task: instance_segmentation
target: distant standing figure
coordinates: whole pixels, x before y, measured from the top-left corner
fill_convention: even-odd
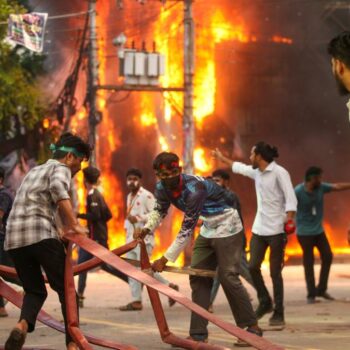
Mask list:
[[[127,197],[127,214],[125,222],[125,229],[127,234],[126,243],[133,241],[136,233],[141,230],[148,219],[148,215],[153,211],[155,204],[155,199],[152,193],[146,190],[142,185],[142,173],[139,169],[131,168],[126,172],[126,180],[127,186],[130,192]],[[129,282],[132,298],[131,302],[119,308],[122,311],[133,311],[142,310],[142,287],[141,283],[129,277]],[[153,231],[144,238],[148,255],[151,256],[155,243]],[[161,274],[155,272],[154,277],[160,282],[178,291],[179,287],[165,279]],[[138,246],[127,254],[127,258],[140,261],[140,246]],[[173,306],[176,302],[174,300],[169,298],[169,306]]]
[[[86,220],[88,221],[89,237],[104,247],[108,249],[108,233],[107,222],[112,218],[112,214],[103,196],[97,187],[100,175],[99,169],[91,166],[83,169],[84,177],[84,184],[87,191],[86,208],[86,213],[82,213],[78,214],[78,218]],[[87,276],[87,272],[83,272],[79,274],[78,285],[79,306],[84,308],[84,293],[86,286]],[[126,275],[107,264],[103,263],[101,267],[103,270],[121,279],[125,282],[128,280]],[[78,265],[93,258],[93,255],[79,247]]]
[[[236,193],[230,190],[229,186],[230,176],[228,172],[222,169],[216,169],[212,174],[212,180],[225,189],[228,193],[227,198],[229,204],[233,208],[237,210],[240,216],[242,223],[244,223],[241,211],[241,206],[239,198]],[[240,276],[242,277],[255,289],[254,283],[250,274],[248,260],[247,262],[246,246],[247,242],[245,234],[243,236],[243,247],[241,259],[240,270]],[[210,297],[210,305],[208,311],[213,312],[213,304],[219,289],[220,283],[217,275],[214,279]]]
[[[313,166],[308,168],[305,174],[305,182],[300,184],[295,187],[295,191],[298,201],[296,221],[297,227],[297,237],[303,251],[303,261],[307,291],[307,303],[312,304],[316,302],[315,297],[322,297],[328,300],[335,300],[327,291],[329,274],[333,255],[322,224],[323,220],[323,213],[324,195],[332,191],[342,191],[350,189],[350,183],[335,183],[333,184],[322,182],[322,169],[318,167]],[[321,268],[319,282],[316,288],[315,284],[314,267],[314,246],[318,249],[321,259]]]

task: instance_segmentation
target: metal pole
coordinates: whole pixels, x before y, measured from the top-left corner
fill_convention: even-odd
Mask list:
[[[194,25],[192,9],[193,0],[184,0],[184,91],[184,100],[183,123],[183,150],[184,172],[192,175],[194,169],[193,156],[194,151],[195,129],[193,113],[193,87],[194,65]]]
[[[90,24],[90,28],[88,58],[88,91],[89,113],[89,142],[93,149],[90,160],[90,165],[96,166],[96,132],[97,98],[98,76],[98,69],[97,46],[96,21],[96,0],[89,0]]]

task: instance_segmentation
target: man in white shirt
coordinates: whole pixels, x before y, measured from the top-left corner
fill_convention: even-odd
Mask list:
[[[255,181],[257,200],[257,211],[252,230],[253,235],[250,244],[250,255],[249,269],[258,293],[259,305],[256,311],[256,315],[259,320],[262,317],[267,313],[275,311],[269,321],[270,325],[275,326],[285,325],[284,317],[283,288],[282,270],[284,263],[284,252],[287,241],[287,237],[286,233],[293,233],[295,229],[294,218],[297,206],[297,201],[289,174],[285,169],[277,164],[274,159],[278,157],[278,153],[277,148],[269,145],[264,142],[259,142],[252,148],[250,158],[252,165],[249,166],[240,162],[233,161],[223,156],[221,152],[217,149],[213,152],[214,157],[231,166],[234,173],[249,177]],[[272,300],[266,287],[261,272],[261,265],[264,259],[267,248],[270,248],[270,274],[272,279],[274,296],[275,307],[273,308]]]
[[[127,235],[126,242],[129,243],[135,239],[135,232],[140,231],[148,220],[149,213],[153,211],[155,204],[155,200],[153,194],[141,186],[142,172],[138,169],[132,168],[127,171],[126,178],[127,186],[130,191],[127,197],[127,213],[124,226]],[[142,287],[141,283],[129,277],[129,284],[132,296],[132,301],[126,305],[119,308],[120,311],[133,311],[142,310]],[[155,244],[154,233],[152,232],[144,238],[148,255],[151,256]],[[180,290],[178,286],[168,281],[158,273],[155,273],[154,276],[157,280],[176,290]],[[135,260],[140,260],[140,247],[138,246],[127,254],[127,258]],[[169,306],[173,306],[175,304],[174,300],[169,298]]]

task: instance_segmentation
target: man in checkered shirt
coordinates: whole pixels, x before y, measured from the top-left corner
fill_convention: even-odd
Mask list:
[[[17,193],[7,224],[7,230],[4,248],[8,251],[13,260],[18,275],[23,285],[25,293],[19,321],[11,332],[5,344],[5,350],[14,350],[21,349],[24,343],[27,332],[34,331],[37,316],[47,296],[47,292],[41,270],[42,267],[45,272],[51,288],[57,292],[60,301],[66,329],[66,341],[67,349],[72,350],[77,348],[68,331],[65,308],[64,281],[65,252],[63,243],[60,239],[55,222],[55,215],[58,210],[63,223],[65,232],[69,231],[78,234],[86,234],[87,230],[79,225],[73,210],[69,194],[71,178],[81,169],[81,162],[90,157],[90,146],[77,136],[67,133],[62,135],[56,144],[51,146],[54,157],[45,163],[30,170],[24,179]]]

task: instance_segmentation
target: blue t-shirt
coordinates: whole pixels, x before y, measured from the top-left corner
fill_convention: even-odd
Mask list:
[[[296,218],[297,231],[297,235],[302,236],[312,236],[320,234],[324,231],[322,223],[323,219],[323,200],[324,194],[330,192],[332,189],[332,185],[328,183],[321,183],[321,186],[311,192],[307,192],[305,188],[305,184],[301,183],[295,187],[295,191],[298,202]]]

